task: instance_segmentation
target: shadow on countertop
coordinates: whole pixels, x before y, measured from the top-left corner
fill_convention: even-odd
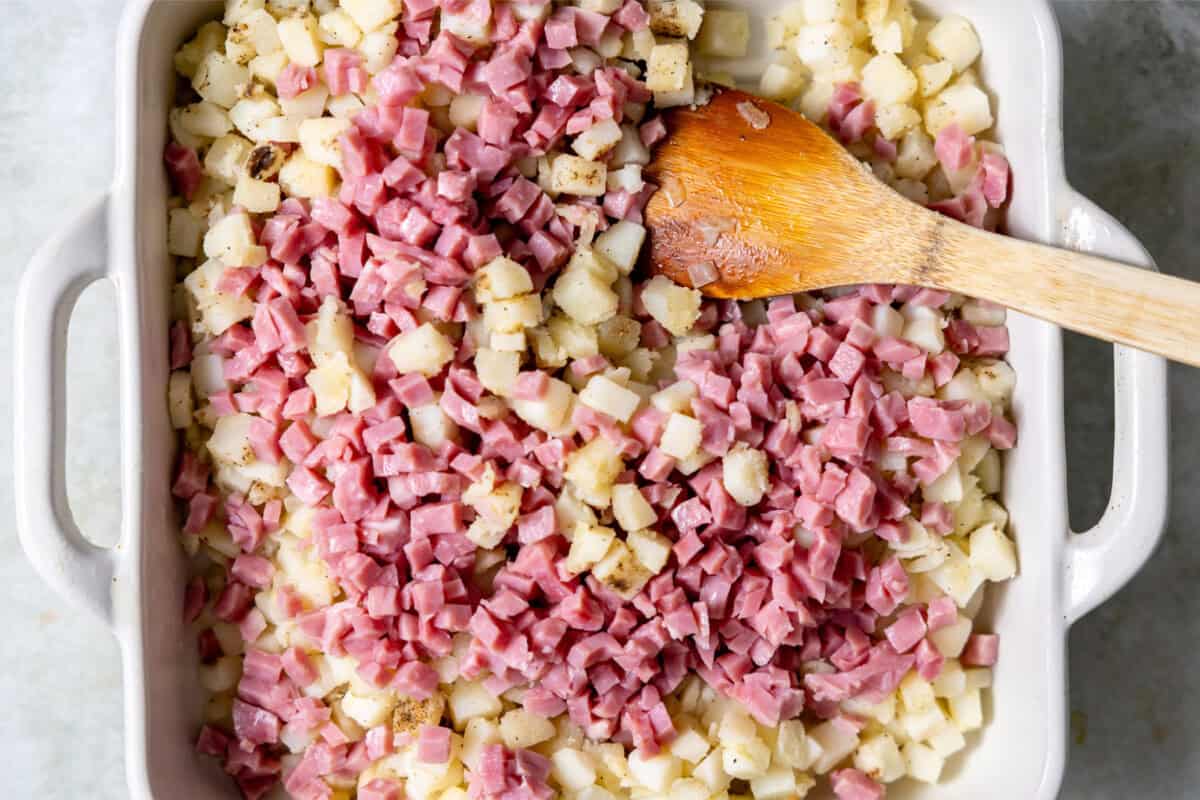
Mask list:
[[[1200,542],[1193,530],[1200,508],[1200,371],[1172,364],[1170,378],[1173,431],[1171,460],[1172,508],[1162,546],[1140,575],[1112,600],[1077,624],[1070,635],[1072,739],[1062,798],[1098,800],[1134,797],[1195,798],[1200,780],[1200,671],[1194,668],[1192,654],[1200,650]],[[1064,39],[1067,170],[1072,184],[1128,226],[1150,251],[1163,271],[1200,281],[1200,25],[1200,2],[1059,0],[1055,4]],[[1103,513],[1111,477],[1112,383],[1111,349],[1106,345],[1069,333],[1066,343],[1068,444],[1072,519],[1075,529],[1085,529]]]

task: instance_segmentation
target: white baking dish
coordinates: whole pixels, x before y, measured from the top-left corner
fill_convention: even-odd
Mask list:
[[[165,398],[171,272],[167,267],[164,206],[168,194],[161,163],[173,83],[172,53],[201,21],[217,15],[221,3],[202,0],[131,0],[116,52],[118,172],[113,188],[39,251],[23,279],[17,304],[15,435],[17,517],[23,547],[46,581],[112,626],[124,649],[127,775],[136,798],[231,797],[236,791],[214,763],[192,755],[201,702],[195,679],[195,646],[180,622],[185,569],[169,487],[175,437],[168,421]],[[1004,642],[987,727],[965,755],[952,760],[942,788],[902,786],[891,797],[1051,798],[1058,790],[1064,763],[1066,692],[1065,644],[1068,625],[1123,586],[1151,553],[1161,533],[1166,512],[1167,452],[1166,370],[1162,359],[1117,347],[1115,359],[1116,433],[1113,500],[1098,527],[1073,537],[1068,530],[1060,331],[1052,326],[1012,314],[1012,362],[1019,376],[1014,408],[1021,427],[1021,443],[1008,457],[1004,495],[1021,555],[1022,575],[995,593],[985,614]],[[1061,116],[1061,62],[1058,30],[1046,0],[935,0],[927,11],[961,13],[973,20],[984,42],[983,76],[998,98],[999,133],[1014,166],[1015,186],[1009,226],[1016,236],[1069,245],[1151,267],[1149,256],[1125,229],[1066,185],[1064,173]],[[122,372],[123,531],[115,549],[100,550],[83,540],[67,509],[64,481],[64,356],[66,324],[74,300],[86,284],[105,277],[115,283],[119,300]],[[750,0],[757,12],[769,12],[774,0]]]

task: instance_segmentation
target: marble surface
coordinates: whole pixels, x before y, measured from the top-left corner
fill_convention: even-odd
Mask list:
[[[1148,566],[1121,594],[1077,625],[1070,637],[1072,741],[1063,798],[1182,798],[1195,796],[1200,780],[1200,672],[1192,665],[1200,644],[1200,549],[1192,520],[1200,517],[1200,371],[1173,367],[1170,386],[1175,431],[1172,458],[1174,504],[1163,546]],[[1200,280],[1200,225],[1200,102],[1200,2],[1062,0],[1055,2],[1065,36],[1067,169],[1074,184],[1129,225],[1167,271]],[[123,780],[119,648],[104,629],[68,608],[39,581],[19,551],[11,517],[11,383],[11,334],[0,336],[0,511],[0,617],[5,665],[0,683],[0,735],[7,796],[51,800],[84,797],[105,800],[129,796]],[[112,168],[111,76],[119,0],[0,0],[0,51],[6,54],[0,82],[0,330],[10,331],[15,282],[34,248],[56,228],[62,210],[80,206],[108,185]],[[109,289],[96,285],[80,301],[70,332],[69,443],[70,500],[82,528],[101,543],[116,536],[116,333]],[[1103,509],[1109,480],[1111,367],[1108,347],[1070,337],[1068,410],[1073,521],[1085,528]]]

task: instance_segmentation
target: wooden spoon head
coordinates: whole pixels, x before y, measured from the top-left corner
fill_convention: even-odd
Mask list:
[[[941,218],[896,194],[818,126],[786,107],[733,90],[724,90],[703,107],[674,109],[664,114],[668,134],[645,171],[660,187],[645,209],[650,268],[690,287],[689,266],[712,262],[720,278],[700,288],[710,296],[743,298],[771,296],[818,288],[868,282],[912,282],[914,272],[936,246]],[[770,120],[764,127],[759,116],[764,113]]]

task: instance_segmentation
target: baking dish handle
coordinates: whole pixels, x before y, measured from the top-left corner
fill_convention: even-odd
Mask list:
[[[112,594],[117,564],[115,552],[93,545],[81,535],[68,506],[65,469],[66,402],[65,369],[68,321],[78,296],[90,283],[108,276],[107,261],[108,195],[94,202],[50,240],[32,258],[22,278],[16,299],[14,358],[14,487],[17,530],[23,548],[39,574],[59,593],[112,625]]]
[[[1144,564],[1158,544],[1165,525],[1168,501],[1168,424],[1167,367],[1165,359],[1123,346],[1114,346],[1114,379],[1115,413],[1112,484],[1108,506],[1100,521],[1091,530],[1071,536],[1065,553],[1067,623],[1073,623],[1118,591]],[[1127,229],[1085,197],[1070,189],[1063,210],[1064,246],[1105,256],[1150,269],[1157,269],[1150,255]]]

